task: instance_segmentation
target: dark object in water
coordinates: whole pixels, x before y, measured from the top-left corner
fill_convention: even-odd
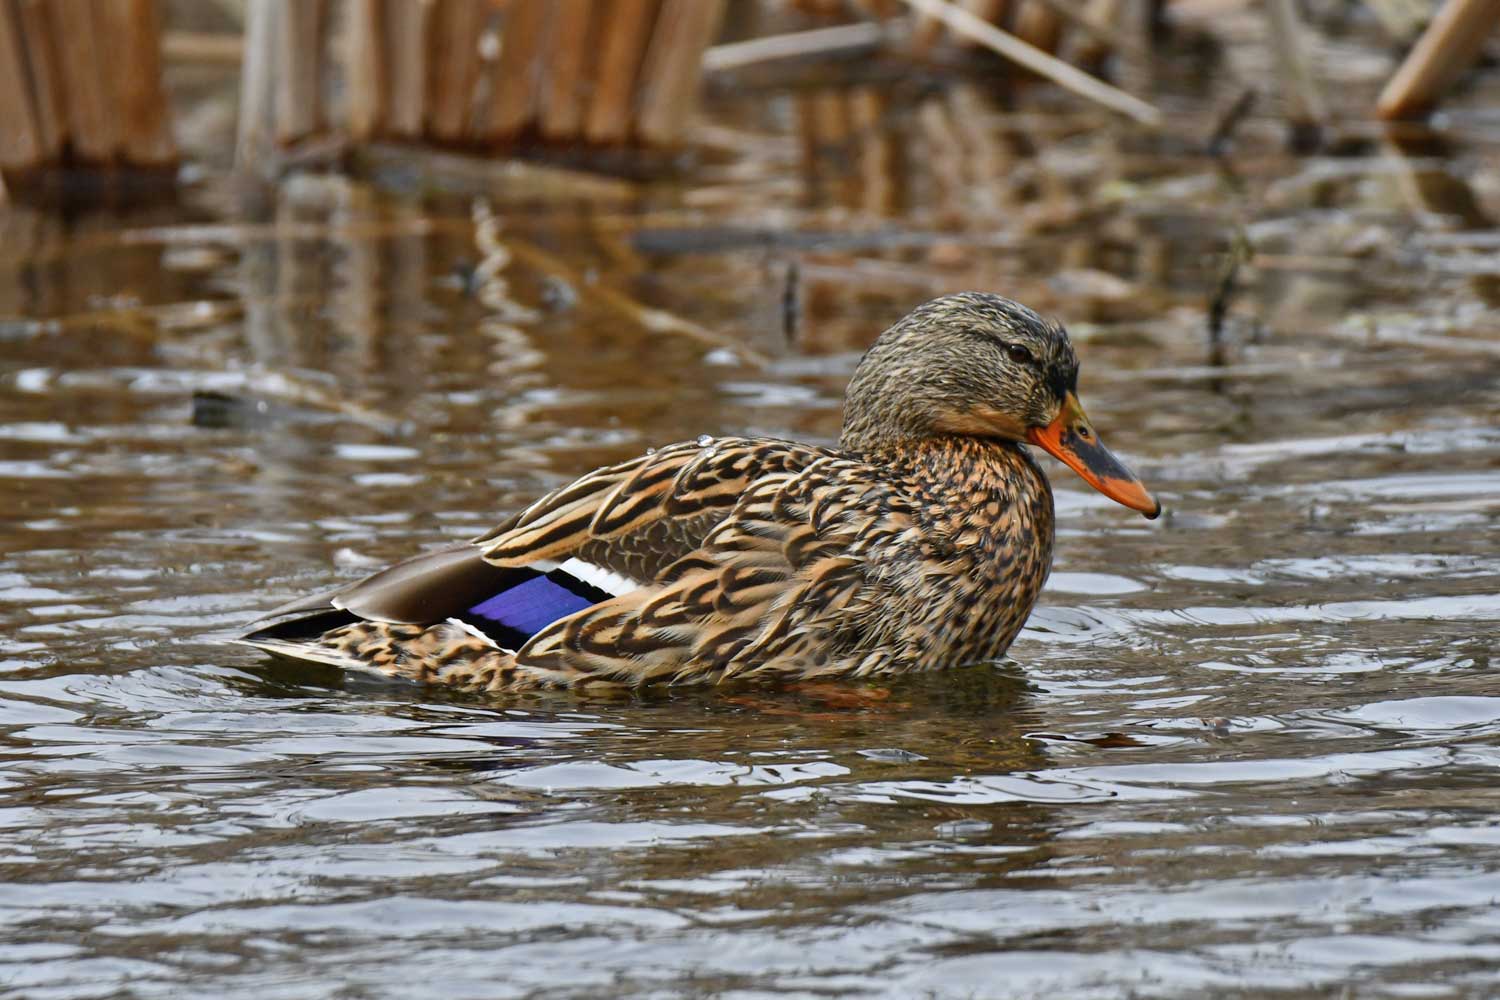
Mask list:
[[[262,428],[280,422],[285,416],[278,412],[284,408],[275,407],[266,400],[235,396],[212,390],[195,390],[192,396],[192,409],[191,424],[196,427],[216,429],[253,429]]]

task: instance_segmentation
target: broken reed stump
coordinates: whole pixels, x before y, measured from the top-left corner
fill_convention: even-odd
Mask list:
[[[1500,22],[1500,0],[1447,0],[1381,93],[1377,103],[1377,115],[1388,120],[1417,117],[1434,107],[1444,91],[1456,81],[1478,59],[1485,41]]]
[[[241,94],[235,152],[237,169],[268,179],[280,171],[284,150],[323,131],[326,122],[323,108],[324,44],[329,17],[328,0],[249,0],[246,7],[245,47],[241,73]]]
[[[159,0],[0,0],[0,169],[22,182],[56,168],[133,168],[158,170],[175,166],[177,156],[162,79],[161,16]]]
[[[388,139],[475,148],[525,145],[670,146],[681,140],[696,102],[703,55],[717,33],[727,0],[512,0],[500,5],[488,0],[350,0],[347,55],[351,137],[358,142]]]
[[[1321,142],[1321,132],[1328,114],[1304,41],[1304,34],[1293,0],[1264,0],[1264,8],[1268,19],[1272,53],[1284,93],[1292,148],[1295,152],[1312,153]]]

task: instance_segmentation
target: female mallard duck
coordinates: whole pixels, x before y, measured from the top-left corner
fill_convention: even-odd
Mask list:
[[[1023,626],[1050,570],[1054,514],[1049,482],[1021,442],[1040,445],[1109,497],[1154,519],[1161,506],[1098,440],[1075,395],[1079,363],[1063,328],[995,294],[963,293],[927,302],[881,335],[861,361],[849,385],[840,447],[825,448],[772,439],[722,438],[677,444],[590,474],[545,496],[472,543],[420,555],[339,590],[273,611],[299,616],[249,633],[244,641],[283,655],[473,689],[578,688],[755,677],[871,676],[937,669],[1000,657]]]

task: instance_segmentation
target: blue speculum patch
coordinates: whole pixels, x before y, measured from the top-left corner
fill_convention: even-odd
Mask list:
[[[538,576],[506,590],[470,608],[468,613],[530,636],[553,622],[590,606],[595,602],[544,576]]]

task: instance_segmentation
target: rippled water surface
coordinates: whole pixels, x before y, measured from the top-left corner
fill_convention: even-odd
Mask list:
[[[514,177],[451,191],[303,176],[282,188],[268,216],[237,216],[213,184],[166,208],[0,215],[0,844],[0,986],[25,997],[1369,996],[1480,997],[1500,994],[1500,700],[1493,659],[1500,620],[1500,357],[1493,213],[1500,211],[1499,144],[1473,140],[1424,159],[1358,134],[1327,156],[1285,157],[1275,120],[1249,125],[1233,178],[1180,137],[1151,145],[1076,107],[1004,114],[965,90],[896,95],[872,141],[832,155],[796,142],[796,97],[716,132],[719,148],[684,183],[549,185]],[[489,526],[526,499],[602,463],[703,432],[835,439],[842,387],[861,349],[881,327],[924,298],[966,286],[1005,291],[1066,319],[1084,357],[1083,397],[1096,424],[1167,502],[1155,524],[1104,501],[1054,463],[1061,531],[1050,589],[1008,661],[895,683],[725,692],[672,691],[608,703],[555,696],[489,700],[274,662],[217,641],[259,609]],[[1216,345],[1205,313],[1230,245],[1254,245]],[[1435,179],[1472,191],[1466,216],[1422,200]]]

